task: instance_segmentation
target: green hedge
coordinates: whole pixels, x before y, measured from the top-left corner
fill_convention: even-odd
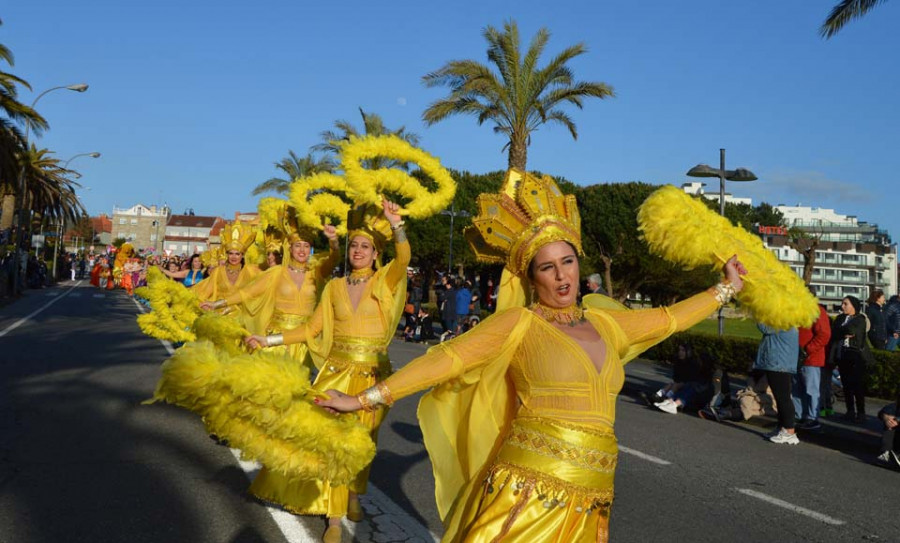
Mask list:
[[[676,358],[678,344],[687,343],[692,345],[695,353],[709,353],[718,363],[718,367],[732,373],[745,374],[749,371],[755,360],[759,342],[756,340],[726,336],[721,338],[716,336],[686,332],[675,334],[646,352],[643,356],[653,360],[668,363]],[[888,400],[897,400],[900,389],[900,352],[891,352],[880,350],[873,350],[875,364],[867,369],[867,395]]]

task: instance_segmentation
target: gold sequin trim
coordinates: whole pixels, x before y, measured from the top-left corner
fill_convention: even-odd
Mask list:
[[[338,373],[346,371],[352,375],[378,379],[383,375],[379,370],[377,362],[371,363],[364,363],[354,362],[333,358],[329,358],[324,366],[332,373]]]
[[[489,494],[509,488],[515,497],[523,493],[525,498],[538,499],[546,510],[572,506],[575,512],[589,514],[596,511],[605,516],[609,514],[614,494],[613,488],[599,489],[573,484],[539,471],[501,461],[494,461],[484,482],[485,492]]]
[[[582,468],[604,473],[614,473],[617,462],[617,455],[599,450],[580,447],[571,443],[531,429],[514,425],[505,443],[539,455],[561,460]]]

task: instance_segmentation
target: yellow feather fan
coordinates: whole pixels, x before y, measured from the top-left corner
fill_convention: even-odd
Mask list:
[[[744,278],[744,288],[737,296],[743,306],[747,308],[756,320],[778,329],[811,326],[819,314],[816,299],[806,288],[801,278],[764,247],[761,239],[742,228],[734,226],[725,218],[713,212],[703,203],[673,186],[665,186],[652,193],[640,207],[638,214],[639,227],[652,252],[669,261],[690,269],[704,266],[719,269],[735,253],[748,271]]]
[[[360,201],[381,206],[381,192],[387,191],[399,194],[411,200],[399,213],[414,218],[426,218],[436,214],[447,207],[453,199],[456,191],[456,183],[437,158],[393,135],[360,137],[352,137],[341,145],[341,166],[348,182]],[[418,180],[402,170],[391,168],[368,169],[363,166],[364,161],[378,157],[414,163],[437,184],[436,190],[430,191]]]
[[[354,415],[332,416],[310,401],[318,393],[310,385],[308,368],[287,357],[266,352],[232,355],[217,348],[209,341],[199,341],[185,345],[163,364],[163,376],[151,401],[165,401],[193,411],[202,417],[209,431],[225,439],[246,458],[256,460],[291,479],[308,480],[327,480],[335,484],[347,484],[374,458],[375,446],[367,430]]]
[[[350,187],[343,177],[329,173],[318,173],[310,176],[296,179],[291,185],[290,196],[290,203],[296,210],[298,220],[302,226],[319,230],[323,228],[323,218],[333,218],[338,236],[344,236],[347,232],[347,215],[351,206],[337,194],[344,194],[348,200],[354,199],[350,194]]]
[[[192,341],[197,338],[191,330],[193,323],[200,314],[199,303],[194,294],[181,283],[168,279],[160,270],[154,267],[149,267],[147,275],[148,286],[136,289],[135,294],[140,297],[147,299],[151,308],[151,312],[137,316],[138,324],[144,333],[154,338],[176,342]]]

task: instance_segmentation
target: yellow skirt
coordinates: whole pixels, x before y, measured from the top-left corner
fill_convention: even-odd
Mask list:
[[[446,528],[443,542],[487,543],[496,541],[530,543],[607,542],[609,513],[613,497],[613,482],[617,459],[617,442],[612,430],[601,430],[536,418],[517,418],[482,480],[471,481],[455,505]]]
[[[250,492],[263,500],[279,504],[287,510],[296,514],[309,515],[324,515],[333,518],[346,516],[350,491],[360,495],[366,492],[370,468],[366,467],[350,485],[333,486],[327,481],[302,481],[288,482],[284,477],[263,468],[250,486]],[[332,389],[355,396],[391,374],[391,366],[384,346],[362,339],[336,338],[331,352],[314,383],[314,388],[321,391]],[[364,426],[370,428],[372,439],[377,444],[377,431],[387,412],[387,408],[383,407],[371,412],[358,411],[357,415]]]
[[[306,342],[300,342],[295,344],[266,347],[262,350],[278,354],[284,354],[310,368],[310,375],[314,375],[316,370],[314,366]],[[292,314],[284,313],[276,311],[273,315],[267,329],[267,335],[279,334],[296,328],[308,321],[309,317]]]

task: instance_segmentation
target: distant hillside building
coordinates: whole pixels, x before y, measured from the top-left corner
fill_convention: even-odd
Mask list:
[[[129,208],[122,208],[114,207],[113,211],[111,236],[113,240],[123,238],[130,243],[139,251],[151,250],[158,251],[161,246],[161,236],[165,230],[165,225],[171,211],[166,205],[159,208],[155,205],[147,206],[139,203]]]
[[[169,254],[178,255],[190,255],[196,253],[202,253],[208,250],[210,246],[211,231],[220,223],[224,222],[223,218],[211,216],[201,216],[190,214],[188,215],[172,215],[166,224],[164,242],[164,251]]]
[[[833,209],[781,205],[774,208],[783,213],[786,227],[758,226],[758,230],[766,246],[772,250],[781,261],[787,263],[802,277],[804,262],[802,254],[788,245],[787,228],[798,228],[819,241],[815,251],[815,262],[811,282],[817,296],[830,310],[846,296],[851,295],[864,301],[874,289],[881,289],[889,296],[898,292],[897,248],[886,231],[879,229],[877,225],[859,221],[855,216],[836,213]]]
[[[719,193],[718,189],[711,192],[706,192],[705,187],[709,186],[705,183],[699,182],[685,182],[680,186],[685,193],[693,195],[699,195],[706,199],[712,200],[719,203]],[[724,196],[725,203],[753,205],[751,198],[739,197],[735,197],[730,193],[726,192]]]

